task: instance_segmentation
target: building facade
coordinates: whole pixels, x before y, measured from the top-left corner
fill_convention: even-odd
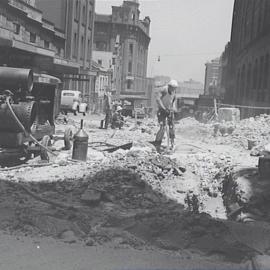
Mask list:
[[[220,58],[220,67],[221,71],[220,72],[220,76],[218,82],[218,97],[220,97],[220,99],[224,101],[225,100],[226,90],[227,89],[229,85],[228,68],[230,52],[230,43],[229,41],[226,45],[224,50]]]
[[[117,98],[130,101],[136,106],[142,103],[146,104],[147,96],[147,68],[148,48],[150,41],[149,30],[150,32],[150,21],[149,17],[145,17],[143,21],[140,18],[139,4],[137,0],[131,1],[124,1],[121,6],[112,6],[112,15],[106,15],[96,14],[95,21],[94,47],[95,51],[104,51],[113,53],[112,65],[114,66],[113,87],[115,89]]]
[[[104,112],[104,95],[108,93],[112,94],[111,93],[112,85],[112,73],[113,73],[111,68],[104,67],[97,62],[93,60],[92,63],[92,70],[96,73],[95,82],[95,89],[94,100],[93,102],[94,106],[93,111],[96,113],[100,113]]]
[[[216,59],[211,60],[211,62],[207,62],[205,65],[205,75],[204,94],[207,95],[214,95],[217,88],[221,70],[220,65],[220,58],[216,58]]]
[[[228,82],[226,88],[226,101],[231,104],[247,106],[251,108],[241,108],[242,117],[248,116],[265,112],[269,113],[269,110],[258,109],[253,107],[270,107],[269,59],[270,47],[270,2],[267,0],[235,0],[234,6],[232,26],[228,62],[228,69],[226,74]]]
[[[80,67],[75,63],[65,58],[65,33],[56,28],[54,24],[44,19],[41,11],[34,6],[34,1],[10,0],[2,0],[0,3],[0,65],[6,65],[11,67],[28,68],[32,69],[37,73],[47,73],[54,76],[61,77],[62,70],[64,70],[68,73],[77,73]]]
[[[65,74],[64,79],[64,88],[77,90],[81,91],[85,102],[87,102],[91,108],[93,104],[95,81],[95,73],[91,71],[92,51],[94,23],[95,0],[59,0],[55,1],[47,0],[35,0],[37,6],[43,13],[46,19],[54,23],[56,27],[65,33],[66,40],[65,45],[65,58],[71,61],[76,62],[79,66],[79,72],[72,74]]]

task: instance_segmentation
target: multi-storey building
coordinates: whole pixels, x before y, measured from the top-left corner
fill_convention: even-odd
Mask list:
[[[149,31],[150,29],[150,17],[145,17],[142,21],[140,18],[139,4],[137,0],[124,1],[121,6],[112,6],[112,15],[106,15],[96,14],[95,19],[94,50],[101,51],[113,52],[113,57],[112,62],[116,74],[113,78],[113,87],[116,91],[117,98],[132,101],[135,106],[145,102],[147,98],[146,92],[147,90],[147,66],[148,48],[150,41]]]
[[[220,76],[218,82],[218,95],[220,98],[220,99],[224,101],[226,92],[226,88],[227,89],[229,84],[228,69],[229,60],[230,52],[230,43],[229,41],[226,45],[224,50],[220,58]]]
[[[94,112],[98,112],[100,113],[104,112],[104,95],[111,91],[112,74],[112,70],[109,68],[102,66],[98,63],[96,61],[92,61],[92,68],[96,73],[95,86],[94,107]]]
[[[231,37],[228,60],[226,95],[226,101],[231,104],[254,107],[270,106],[269,58],[270,48],[270,2],[267,0],[235,0],[234,6],[232,26]],[[270,111],[251,108],[241,108],[242,116],[247,116],[252,114],[256,114]]]
[[[214,95],[215,89],[217,89],[219,77],[220,77],[220,70],[221,72],[220,65],[220,58],[216,58],[205,64],[205,75],[204,94],[207,95]]]
[[[65,44],[65,36],[64,32],[56,28],[54,24],[44,19],[41,11],[34,6],[34,1],[18,0],[0,0],[0,65],[5,65],[13,67],[18,67],[31,68],[37,73],[45,72],[60,77],[64,69],[66,73],[78,72],[79,66],[75,63],[64,58]]]
[[[54,23],[56,27],[65,33],[66,40],[65,45],[65,57],[71,61],[78,63],[79,67],[79,73],[70,74],[64,75],[64,87],[67,89],[73,89],[81,91],[86,102],[87,102],[91,105],[93,99],[95,83],[95,74],[91,70],[92,52],[93,36],[94,20],[95,0],[57,0],[53,1],[49,0],[36,0],[36,5],[44,14],[45,18]]]

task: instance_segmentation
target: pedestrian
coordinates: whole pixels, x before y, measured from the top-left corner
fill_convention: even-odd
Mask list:
[[[158,110],[157,115],[160,128],[156,136],[155,143],[157,150],[160,151],[161,144],[165,133],[166,126],[168,125],[169,129],[170,150],[174,149],[175,132],[174,125],[174,112],[176,111],[175,107],[176,97],[176,90],[178,86],[178,82],[175,80],[171,80],[168,84],[167,88],[162,90],[159,94],[160,94],[157,98]]]
[[[106,130],[111,122],[112,118],[112,103],[111,96],[109,92],[108,92],[104,94],[104,105],[105,121],[105,128]]]
[[[124,124],[124,118],[121,113],[122,112],[122,108],[121,106],[117,106],[116,110],[112,117],[112,123],[111,125],[112,129],[119,128],[120,130],[123,126]]]

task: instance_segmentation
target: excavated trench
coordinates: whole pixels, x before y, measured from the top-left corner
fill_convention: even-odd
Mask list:
[[[230,222],[218,220],[205,213],[190,212],[186,211],[184,206],[169,199],[160,193],[155,191],[141,179],[138,174],[126,169],[118,168],[112,168],[98,173],[93,176],[71,181],[62,181],[42,183],[19,183],[1,180],[0,185],[0,229],[13,234],[20,234],[32,236],[39,235],[56,238],[69,243],[80,242],[86,245],[105,245],[113,247],[120,247],[142,249],[160,249],[174,252],[178,251],[197,252],[209,257],[213,256],[225,261],[240,263],[247,261],[256,253],[253,247],[244,243],[235,236],[235,232]]]
[[[224,192],[223,198],[229,214],[229,217],[234,220],[242,222],[270,222],[270,186],[269,179],[261,179],[258,172],[258,168],[244,168],[233,172],[225,179],[223,188]]]

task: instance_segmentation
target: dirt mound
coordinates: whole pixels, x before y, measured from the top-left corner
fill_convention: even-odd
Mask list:
[[[115,247],[132,247],[141,249],[150,248],[158,248],[172,251],[186,249],[199,251],[210,256],[217,256],[223,259],[238,262],[245,260],[253,251],[239,242],[231,233],[225,223],[211,219],[207,214],[193,215],[185,211],[183,206],[167,198],[160,193],[153,190],[138,174],[127,169],[119,168],[112,168],[107,170],[98,172],[96,175],[75,181],[67,181],[47,183],[13,183],[5,181],[0,181],[0,192],[1,196],[0,207],[0,229],[17,234],[23,233],[29,235],[40,235],[55,237],[69,243],[81,241],[88,245],[107,245]]]

